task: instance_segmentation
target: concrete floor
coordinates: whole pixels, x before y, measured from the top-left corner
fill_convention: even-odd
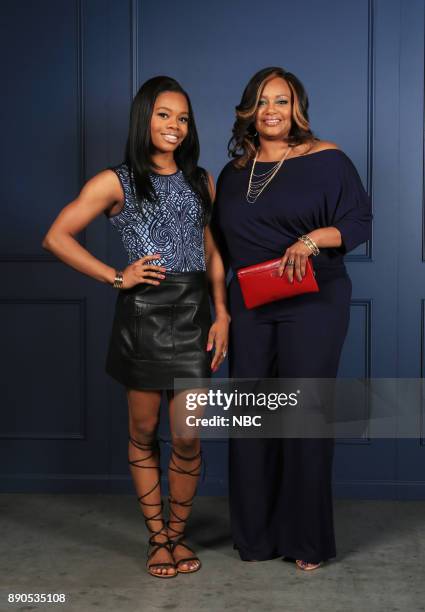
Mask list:
[[[296,569],[294,564],[279,559],[258,563],[241,562],[230,541],[226,498],[196,498],[190,526],[191,540],[204,563],[200,572],[190,575],[181,575],[168,581],[150,577],[145,570],[146,539],[144,524],[135,497],[126,495],[55,495],[1,494],[0,499],[0,610],[54,610],[84,612],[94,610],[121,612],[166,610],[187,611],[244,611],[284,610],[290,612],[353,611],[417,612],[425,609],[425,504],[421,502],[361,501],[335,500],[335,514],[338,557],[316,572],[307,573]],[[66,593],[66,602],[62,604],[7,604],[8,592],[21,593]]]

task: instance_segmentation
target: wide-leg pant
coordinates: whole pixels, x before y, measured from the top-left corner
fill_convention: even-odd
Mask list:
[[[265,439],[231,439],[229,449],[229,473],[231,525],[234,544],[243,560],[264,560],[282,556],[314,563],[336,556],[333,516],[332,487],[332,468],[334,449],[334,439],[269,438]],[[352,285],[346,270],[344,266],[334,269],[316,270],[320,293],[307,294],[265,305],[252,310],[245,309],[237,279],[233,279],[230,286],[229,299],[232,320],[229,345],[230,376],[237,378],[264,378],[279,377],[332,378],[336,377],[342,347],[347,333]]]

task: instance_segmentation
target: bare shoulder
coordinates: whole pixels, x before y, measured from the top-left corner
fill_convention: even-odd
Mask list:
[[[341,150],[339,146],[335,143],[330,141],[322,140],[314,140],[313,142],[311,141],[301,144],[294,146],[294,156],[305,156],[322,151],[333,149],[334,150]]]
[[[113,170],[109,169],[105,169],[98,173],[90,180],[91,184],[95,187],[100,191],[107,193],[116,200],[122,199],[123,195],[123,191],[120,180],[117,175]]]
[[[97,216],[111,209],[121,196],[120,190],[122,191],[118,180],[114,175],[113,171],[106,169],[96,174],[85,183],[77,197],[63,208],[52,225],[48,233],[52,236],[65,233],[75,236],[91,223]]]
[[[119,179],[114,171],[110,169],[105,169],[96,174],[85,183],[74,203],[78,205],[79,208],[86,207],[98,213],[106,211],[115,213],[116,205],[120,206],[124,201],[124,193]]]
[[[79,197],[83,199],[89,199],[93,201],[103,202],[107,209],[112,213],[111,207],[115,204],[122,204],[124,201],[124,192],[120,180],[115,172],[109,168],[101,171],[88,180],[82,189]]]
[[[329,149],[334,149],[341,150],[339,146],[335,143],[330,141],[322,140],[316,142],[315,143],[310,150],[310,152],[317,152]]]

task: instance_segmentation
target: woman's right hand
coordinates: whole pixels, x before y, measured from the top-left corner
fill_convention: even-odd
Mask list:
[[[123,272],[123,282],[122,289],[128,289],[140,283],[145,283],[155,285],[159,285],[161,280],[165,278],[166,268],[157,265],[149,264],[150,261],[162,258],[159,254],[147,255],[127,266]]]

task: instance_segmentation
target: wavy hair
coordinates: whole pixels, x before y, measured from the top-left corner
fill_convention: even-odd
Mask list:
[[[125,162],[134,176],[136,194],[140,202],[140,211],[143,212],[143,200],[147,200],[153,203],[157,203],[157,197],[149,174],[157,168],[151,157],[154,150],[151,139],[151,119],[156,99],[163,92],[178,92],[185,96],[188,106],[188,132],[181,144],[174,152],[174,159],[178,168],[182,171],[186,179],[201,201],[203,217],[203,223],[207,224],[211,214],[212,203],[208,185],[208,176],[206,171],[198,165],[200,150],[198,137],[191,103],[188,95],[176,80],[167,76],[158,76],[148,80],[141,86],[133,100],[130,112],[130,120],[129,131],[125,151]]]
[[[232,131],[232,136],[228,144],[228,151],[229,157],[235,158],[234,165],[240,168],[245,167],[249,160],[254,158],[259,144],[259,140],[255,127],[255,118],[260,98],[266,83],[279,76],[286,81],[291,92],[292,117],[291,128],[287,138],[288,145],[293,146],[318,139],[313,133],[310,127],[308,112],[309,101],[305,88],[296,76],[280,67],[268,67],[257,72],[250,80],[245,88],[239,105],[235,107],[236,117]]]

